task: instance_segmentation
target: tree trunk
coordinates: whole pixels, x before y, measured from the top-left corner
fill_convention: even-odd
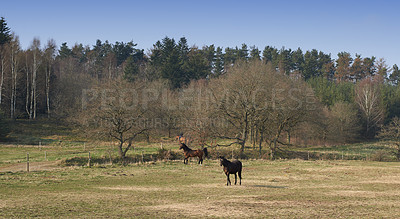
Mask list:
[[[263,136],[263,132],[260,133],[259,149],[260,159],[262,156],[262,148]]]
[[[248,115],[249,114],[245,113],[245,121],[244,119],[245,127],[243,128],[242,137],[242,142],[240,143],[241,147],[240,150],[241,154],[243,154],[245,146],[246,140],[248,137]]]
[[[125,143],[121,141],[118,148],[119,150],[119,154],[120,158],[124,161],[126,156],[126,151],[123,150],[123,144]]]
[[[29,77],[29,69],[28,62],[28,58],[26,55],[26,96],[25,109],[28,116],[30,119],[29,103],[29,92],[30,88],[29,84],[30,86],[29,80],[30,82]]]
[[[0,53],[1,63],[1,73],[0,88],[0,106],[2,102],[2,94],[4,79],[4,60],[2,56],[1,55]]]
[[[273,160],[275,159],[275,155],[277,146],[277,139],[275,138],[273,142],[270,142],[274,144],[270,145],[270,151],[271,149],[270,153],[270,157],[272,161]]]
[[[10,118],[13,119],[15,118],[16,104],[16,99],[17,93],[16,95],[17,89],[17,72],[16,70],[17,66],[17,62],[16,51],[14,51],[14,46],[12,46],[11,55],[11,79],[12,77],[11,84],[11,95],[10,102],[11,100],[10,107]]]
[[[49,119],[50,117],[50,100],[49,96],[50,88],[50,83],[51,69],[51,65],[49,62],[48,68],[46,74],[46,99],[47,111],[47,115]]]

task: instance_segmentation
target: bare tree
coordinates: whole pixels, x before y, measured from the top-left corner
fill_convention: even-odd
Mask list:
[[[376,129],[380,124],[383,120],[384,116],[384,110],[381,105],[380,98],[380,85],[381,83],[376,76],[373,78],[367,78],[363,80],[356,85],[355,92],[355,101],[358,106],[365,124],[364,129],[365,127],[365,137],[374,137]]]
[[[45,71],[45,86],[47,113],[48,118],[50,118],[50,85],[51,79],[53,72],[54,65],[56,53],[56,45],[55,41],[52,39],[48,41],[46,46],[44,50]]]
[[[37,103],[37,76],[39,67],[41,63],[41,58],[40,41],[38,38],[34,38],[34,39],[30,47],[29,52],[26,52],[26,76],[27,84],[26,91],[27,89],[26,104],[26,111],[30,119],[36,119]],[[31,73],[30,75],[28,74]]]
[[[395,154],[398,161],[400,161],[400,120],[398,117],[394,117],[388,125],[382,127],[382,128],[378,134],[377,136],[382,139],[387,140],[393,145],[395,146]]]
[[[19,59],[20,48],[19,37],[14,35],[9,45],[10,54],[11,72],[11,93],[10,102],[11,100],[10,107],[10,117],[15,119],[16,113],[17,91],[17,86]]]
[[[359,137],[361,128],[360,121],[357,108],[353,104],[342,102],[338,102],[330,109],[326,127],[327,127],[328,131],[328,140],[335,142],[344,143],[351,142],[355,140]]]
[[[270,158],[275,160],[275,155],[280,145],[290,145],[290,143],[285,143],[281,140],[283,133],[290,134],[288,131],[292,130],[301,124],[312,119],[314,112],[318,110],[314,96],[311,88],[306,85],[305,82],[300,79],[291,78],[284,75],[280,74],[275,76],[275,81],[272,94],[270,107],[266,108],[266,110],[262,111],[261,117],[262,119],[259,126],[263,137],[269,146],[270,150]]]
[[[145,88],[143,84],[131,84],[121,81],[117,81],[107,84],[103,84],[90,90],[86,90],[82,100],[83,111],[78,120],[83,126],[88,134],[105,137],[114,140],[118,140],[118,150],[120,158],[124,160],[128,151],[133,145],[133,141],[140,135],[144,133],[151,128],[148,123],[147,116],[150,112],[149,108],[148,108],[143,105],[147,100],[142,98],[138,100],[139,95]]]
[[[243,152],[249,136],[249,132],[251,125],[255,123],[256,118],[256,109],[264,107],[255,98],[263,94],[267,95],[266,89],[269,89],[268,84],[268,74],[271,74],[272,68],[264,64],[260,61],[254,61],[250,62],[237,62],[233,68],[227,70],[227,74],[211,82],[210,86],[215,104],[210,105],[215,108],[211,109],[214,118],[225,120],[228,126],[224,128],[219,127],[214,130],[217,137],[232,141],[228,144],[239,144],[241,152]],[[265,101],[267,97],[264,97],[262,104],[266,103]]]

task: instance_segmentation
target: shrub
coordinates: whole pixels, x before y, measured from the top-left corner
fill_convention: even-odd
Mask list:
[[[389,161],[391,160],[390,155],[387,151],[381,150],[379,150],[375,152],[371,155],[371,160],[374,161],[384,162],[385,161]]]

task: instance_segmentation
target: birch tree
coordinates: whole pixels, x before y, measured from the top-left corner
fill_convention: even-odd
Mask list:
[[[31,77],[30,96],[29,117],[31,119],[36,119],[37,111],[37,75],[39,67],[41,63],[41,58],[40,41],[38,38],[34,38],[32,43],[30,47],[30,49],[32,52],[32,65],[31,69],[32,73]]]
[[[379,76],[372,78],[367,78],[358,83],[355,89],[355,101],[358,106],[364,121],[365,137],[374,137],[376,129],[384,119],[384,110],[381,105],[380,92],[380,82],[378,79]]]
[[[11,76],[11,87],[10,108],[10,116],[12,119],[15,118],[16,114],[17,91],[18,77],[19,56],[20,52],[20,46],[19,37],[14,35],[12,40],[9,45],[10,56]]]
[[[56,45],[55,41],[52,39],[48,41],[46,46],[44,50],[45,71],[45,87],[46,101],[47,115],[49,119],[50,117],[50,87],[51,77],[53,73],[53,69],[56,55]]]

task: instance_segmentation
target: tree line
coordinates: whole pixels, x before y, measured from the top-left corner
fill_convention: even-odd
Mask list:
[[[134,88],[141,91],[149,89],[158,94],[161,102],[146,101],[147,105],[154,106],[154,110],[131,114],[148,119],[150,111],[153,118],[162,118],[161,132],[168,133],[182,131],[197,133],[198,142],[205,142],[205,138],[216,137],[227,140],[227,144],[238,143],[243,150],[250,141],[254,146],[266,144],[276,148],[280,144],[288,144],[302,136],[302,141],[334,141],[349,142],[366,138],[374,138],[382,125],[394,118],[400,116],[400,93],[399,84],[400,70],[396,64],[391,67],[381,58],[363,57],[357,53],[353,58],[350,53],[340,52],[337,59],[333,59],[331,55],[315,49],[304,52],[299,48],[295,50],[266,46],[263,50],[243,44],[239,47],[189,46],[185,36],[177,40],[167,37],[157,42],[146,53],[133,42],[104,42],[97,40],[93,46],[76,44],[71,47],[64,42],[58,47],[53,39],[43,44],[39,39],[35,38],[27,49],[22,49],[17,35],[11,31],[3,17],[0,22],[0,107],[3,117],[33,119],[40,117],[64,118],[69,120],[82,110],[82,101],[84,95],[97,89]],[[211,127],[213,122],[197,121],[199,117],[206,118],[213,118],[228,126]],[[314,108],[314,119],[308,121],[310,110],[302,109],[310,99]],[[150,129],[145,125],[135,133],[149,135]],[[208,93],[207,98],[185,98],[203,93]],[[131,141],[132,137],[120,137],[122,145]],[[129,131],[133,131],[133,124],[138,125],[137,120],[131,118]],[[180,106],[176,108],[166,107],[163,101]],[[204,101],[205,108],[196,105],[190,108],[186,107]],[[196,124],[184,125],[194,120]],[[282,135],[286,135],[286,141],[282,140]],[[125,109],[119,109],[122,116]],[[268,107],[259,107],[261,103]],[[181,107],[186,100],[185,107]],[[272,126],[277,128],[271,131]]]

